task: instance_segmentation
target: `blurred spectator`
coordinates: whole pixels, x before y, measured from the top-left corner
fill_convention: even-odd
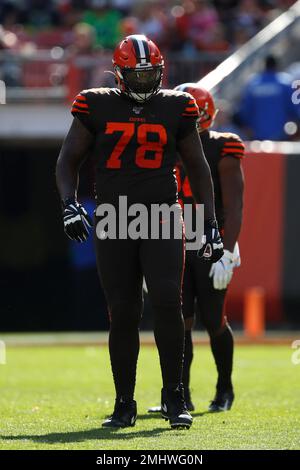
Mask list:
[[[239,26],[235,28],[234,27],[232,34],[231,42],[232,42],[233,49],[237,50],[238,49],[242,46],[249,40],[250,40],[252,36],[249,30],[246,29],[240,26]]]
[[[10,30],[14,28],[16,24],[25,19],[23,18],[22,17],[22,13],[20,9],[17,5],[10,1],[3,1],[5,2],[0,2],[0,24],[1,24],[3,28]]]
[[[139,23],[138,19],[134,16],[130,16],[123,18],[120,24],[120,29],[122,37],[129,36],[127,35],[137,34],[139,31]]]
[[[256,1],[250,0],[242,0],[239,5],[235,17],[235,27],[240,29],[241,28],[248,33],[249,37],[255,35],[264,24],[262,11],[259,7]]]
[[[130,15],[130,14],[135,3],[136,3],[135,0],[111,0],[111,4],[113,8],[119,10],[122,14],[124,16]]]
[[[263,71],[255,75],[250,80],[242,94],[239,110],[237,116],[241,124],[245,129],[251,139],[266,140],[287,140],[287,135],[284,129],[286,122],[293,121],[299,122],[300,118],[300,106],[292,103],[292,95],[291,78],[288,74],[278,72],[278,64],[277,60],[274,56],[270,55],[265,58],[265,67]]]
[[[78,1],[72,2],[69,0],[63,0],[63,2],[59,4],[59,12],[61,17],[61,21],[62,27],[65,31],[70,31],[78,23],[82,21],[83,12],[85,11],[86,3]]]
[[[100,49],[96,47],[96,32],[94,28],[90,25],[85,23],[79,23],[74,26],[73,31],[72,42],[68,50],[72,56],[77,55],[91,55],[96,51]]]
[[[187,0],[182,3],[182,10],[178,10],[176,14],[175,13],[177,27],[180,38],[186,43],[188,41],[196,48],[204,48],[205,43],[208,39],[208,38],[216,28],[219,21],[217,12],[215,8],[205,0]]]
[[[122,16],[120,12],[112,8],[110,2],[106,0],[90,0],[90,9],[85,11],[82,21],[93,26],[96,32],[96,44],[106,49],[113,49],[121,38],[120,24]]]
[[[61,25],[61,17],[57,8],[53,0],[47,0],[46,2],[43,0],[24,0],[25,10],[24,14],[25,18],[25,23],[29,24],[32,28],[37,29],[43,29]]]
[[[230,45],[225,36],[225,30],[221,22],[215,24],[205,36],[201,43],[198,43],[198,47],[206,51],[226,51],[229,49]]]
[[[226,36],[227,40],[232,41],[232,34],[235,28],[235,13],[238,6],[241,0],[214,0],[213,3],[218,13],[220,19],[224,26],[226,32]]]
[[[193,9],[191,9],[191,14],[189,15],[188,28],[188,36],[198,48],[203,48],[208,36],[210,36],[215,29],[219,21],[218,15],[216,9],[212,7],[208,1],[204,0],[193,0]]]
[[[9,87],[20,86],[22,83],[22,69],[21,65],[16,57],[5,54],[1,57],[0,64],[0,80],[4,80],[5,84]],[[14,52],[18,52],[30,45],[30,43],[22,42],[14,32],[5,29],[0,25],[0,51]]]
[[[69,84],[69,90],[73,96],[76,94],[79,88],[83,86],[89,88],[100,86],[109,86],[111,87],[115,85],[114,75],[108,72],[111,68],[111,55],[104,54],[103,49],[96,44],[96,33],[93,27],[85,23],[78,23],[73,29],[73,37],[72,44],[66,49],[69,59],[69,76],[71,81]],[[81,65],[79,68],[76,64],[78,63],[77,58]]]
[[[152,39],[156,42],[162,47],[162,41],[164,34],[165,29],[168,21],[160,4],[158,1],[153,2],[145,1],[139,2],[135,11],[137,18],[137,26],[138,30],[136,32],[144,34]]]

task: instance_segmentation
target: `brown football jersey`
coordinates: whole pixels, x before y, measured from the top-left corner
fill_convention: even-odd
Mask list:
[[[240,159],[244,157],[245,146],[238,135],[231,133],[222,133],[210,130],[202,133],[200,135],[205,155],[211,170],[212,177],[214,185],[216,218],[220,229],[222,229],[224,225],[224,211],[222,199],[222,193],[219,175],[219,171],[218,166],[221,159],[231,157]],[[176,168],[176,174],[178,186],[179,201],[183,204],[193,203],[194,202],[189,182],[183,167],[179,162]]]
[[[127,195],[129,203],[140,202],[145,204],[154,203],[174,203],[177,199],[177,188],[174,170],[177,158],[176,149],[177,142],[187,136],[195,127],[199,112],[194,98],[189,94],[173,90],[161,90],[146,103],[140,104],[133,101],[118,89],[114,88],[98,88],[82,91],[74,100],[71,113],[81,121],[84,125],[94,136],[94,143],[91,151],[96,167],[96,190],[98,202],[117,202],[119,195]]]

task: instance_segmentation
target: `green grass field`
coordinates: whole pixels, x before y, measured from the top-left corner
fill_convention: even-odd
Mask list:
[[[139,417],[135,428],[111,431],[100,428],[103,418],[111,412],[114,402],[114,396],[107,347],[78,347],[7,347],[7,365],[0,365],[0,423],[0,449],[133,449],[144,450],[265,449],[300,449],[300,367],[291,363],[291,348],[287,346],[240,346],[236,348],[234,378],[236,397],[233,409],[228,413],[212,414],[206,413],[208,402],[213,397],[216,375],[213,361],[208,346],[196,346],[192,377],[193,398],[196,406],[193,425],[190,430],[172,431],[165,421],[146,412],[148,405],[158,404],[161,384],[157,353],[155,347],[142,347],[139,362],[136,395]]]

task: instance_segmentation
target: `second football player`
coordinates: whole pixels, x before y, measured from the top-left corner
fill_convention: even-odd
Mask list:
[[[187,406],[190,411],[194,410],[190,389],[190,372],[193,356],[192,330],[197,310],[210,338],[210,343],[216,366],[218,375],[215,395],[209,406],[209,411],[225,411],[231,408],[234,398],[234,394],[232,381],[233,353],[234,345],[232,332],[225,314],[225,302],[227,290],[235,268],[240,265],[239,247],[237,243],[242,221],[243,195],[244,178],[241,163],[244,153],[244,145],[238,135],[230,133],[223,133],[210,130],[217,112],[212,96],[208,91],[193,83],[186,83],[175,88],[179,90],[189,92],[195,99],[199,107],[200,117],[198,127],[206,157],[211,170],[214,185],[216,214],[224,245],[224,255],[217,263],[202,263],[198,257],[196,251],[187,251],[183,287],[183,313],[185,324],[185,338],[183,376],[184,393]],[[188,178],[179,160],[177,167],[178,194],[181,202],[185,204],[194,202]],[[152,407],[148,412],[155,412],[160,411],[160,407]],[[201,394],[197,388],[197,395]]]

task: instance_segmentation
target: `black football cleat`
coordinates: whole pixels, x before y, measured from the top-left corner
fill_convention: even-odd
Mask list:
[[[234,393],[232,389],[228,389],[230,390],[222,391],[217,391],[215,397],[211,402],[209,406],[209,411],[211,412],[215,412],[228,411],[231,409],[234,399]]]
[[[184,388],[184,397],[186,405],[188,411],[194,411],[195,409],[195,407],[192,401],[191,397],[191,393],[189,388]]]
[[[195,407],[191,399],[191,394],[189,388],[184,388],[184,396],[187,410],[190,411],[194,411],[195,409]],[[160,405],[158,406],[150,407],[148,410],[149,413],[160,413],[161,411],[161,407]]]
[[[178,386],[175,390],[171,390],[164,388],[162,389],[161,400],[161,412],[162,416],[165,420],[169,420],[172,429],[179,429],[183,428],[188,429],[192,426],[193,419],[186,407],[184,396],[183,388]]]
[[[133,400],[129,401],[122,401],[122,399],[116,400],[113,414],[102,423],[102,427],[120,428],[131,427],[135,426],[137,415],[137,408],[136,401]]]

